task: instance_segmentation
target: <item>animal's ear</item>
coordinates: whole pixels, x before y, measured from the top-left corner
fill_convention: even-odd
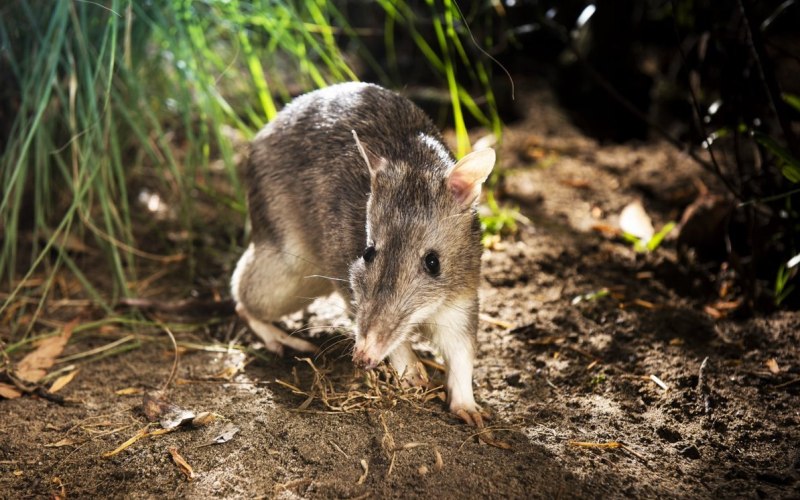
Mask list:
[[[467,208],[474,204],[480,195],[481,187],[490,174],[495,163],[496,155],[494,149],[488,148],[471,152],[458,161],[447,173],[447,184],[451,191],[462,208]]]
[[[355,143],[361,156],[369,169],[371,178],[373,179],[377,173],[385,168],[387,163],[386,160],[371,152],[360,140],[355,130],[351,130]]]

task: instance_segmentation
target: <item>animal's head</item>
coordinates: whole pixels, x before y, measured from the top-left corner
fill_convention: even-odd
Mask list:
[[[480,270],[480,228],[475,209],[482,185],[490,174],[495,162],[495,151],[488,149],[472,152],[457,162],[437,139],[420,134],[418,147],[408,153],[407,160],[393,162],[370,153],[368,145],[362,145],[354,134],[357,146],[370,171],[371,192],[367,206],[367,238],[363,255],[351,265],[350,280],[354,297],[357,327],[354,363],[369,368],[374,367],[412,334],[414,328],[426,322],[438,309],[476,292]]]

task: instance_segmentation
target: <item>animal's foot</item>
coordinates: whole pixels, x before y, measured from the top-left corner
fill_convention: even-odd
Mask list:
[[[312,343],[300,338],[292,336],[272,324],[255,319],[248,315],[244,308],[239,305],[236,310],[242,318],[247,322],[251,329],[259,338],[264,344],[267,350],[278,355],[283,355],[285,346],[300,352],[315,353],[318,351],[318,347]]]
[[[470,408],[463,405],[451,405],[451,412],[463,420],[469,425],[478,428],[477,436],[480,441],[491,446],[503,449],[510,449],[512,445],[496,438],[491,430],[485,426],[485,421],[491,420],[491,415],[476,405],[474,405]]]
[[[481,429],[485,427],[484,422],[491,419],[491,415],[483,410],[475,404],[471,405],[459,405],[451,404],[450,411],[469,425]]]

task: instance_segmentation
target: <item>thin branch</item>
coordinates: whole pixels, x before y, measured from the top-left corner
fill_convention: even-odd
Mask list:
[[[762,81],[765,88],[771,110],[777,119],[788,148],[795,157],[800,157],[800,150],[791,127],[791,123],[785,112],[785,106],[782,101],[780,88],[765,50],[761,32],[753,29],[751,6],[743,0],[738,0],[739,7],[746,27],[748,45],[751,50]]]
[[[709,135],[703,123],[702,114],[697,97],[690,81],[687,86],[690,95],[695,118],[697,121],[697,125],[701,132],[704,138],[704,143],[710,155],[712,171],[716,174],[734,196],[741,201],[742,199],[741,193],[733,185],[724,174],[715,157],[711,141],[708,140]],[[684,65],[688,67],[687,57],[680,42],[680,35],[676,19],[678,10],[676,6],[676,0],[671,0],[670,5],[672,9],[673,19],[673,25],[676,41],[676,45]]]

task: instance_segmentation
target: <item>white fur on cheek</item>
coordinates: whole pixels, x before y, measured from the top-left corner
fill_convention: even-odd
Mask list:
[[[469,412],[476,411],[477,407],[474,398],[472,383],[474,360],[473,332],[469,331],[470,325],[469,312],[472,304],[468,301],[464,300],[453,304],[445,304],[440,307],[435,316],[431,318],[436,327],[432,337],[433,343],[439,348],[447,366],[447,387],[451,410],[463,409]]]

